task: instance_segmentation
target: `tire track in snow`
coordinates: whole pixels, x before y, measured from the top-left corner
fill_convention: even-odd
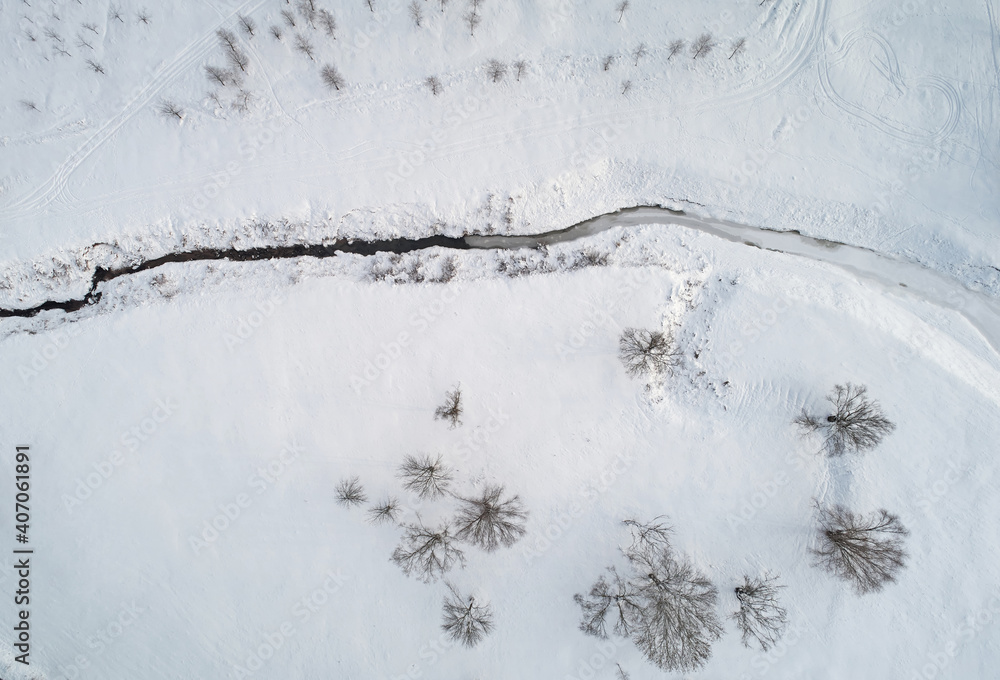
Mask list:
[[[176,77],[190,67],[199,59],[205,56],[215,41],[215,31],[238,14],[255,10],[264,4],[266,0],[258,0],[255,5],[248,0],[219,22],[207,33],[187,46],[166,65],[160,68],[120,112],[106,122],[59,166],[51,176],[26,196],[0,209],[0,220],[10,221],[28,217],[56,201],[64,191],[69,178],[76,169],[116,134],[118,130],[140,111],[144,109],[157,94]]]

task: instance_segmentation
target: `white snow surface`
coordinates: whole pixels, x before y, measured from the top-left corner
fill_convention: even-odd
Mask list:
[[[14,446],[32,446],[32,665],[14,662],[14,555],[0,549],[0,677],[5,680],[101,678],[609,679],[619,663],[634,678],[989,678],[1000,665],[1000,482],[995,452],[1000,430],[1000,342],[961,314],[968,300],[1000,295],[1000,143],[997,2],[832,3],[828,0],[674,3],[634,0],[621,20],[605,0],[486,0],[475,37],[462,24],[466,3],[426,1],[423,26],[415,28],[403,3],[329,2],[340,27],[335,41],[301,23],[276,42],[266,29],[281,22],[281,0],[163,4],[109,3],[34,0],[0,6],[0,256],[0,308],[81,296],[94,269],[202,246],[247,247],[353,238],[542,232],[631,205],[650,204],[848,243],[925,264],[968,288],[944,303],[831,264],[723,240],[676,224],[624,227],[536,251],[425,251],[408,255],[172,264],[105,283],[101,302],[71,315],[52,310],[32,319],[0,319],[1,499],[14,495]],[[491,554],[467,547],[468,564],[448,580],[494,606],[496,630],[472,651],[449,643],[439,630],[445,585],[409,579],[388,559],[402,532],[335,503],[335,484],[357,474],[373,503],[392,494],[430,524],[454,513],[454,499],[422,503],[402,492],[396,471],[405,454],[440,453],[456,470],[455,491],[467,494],[495,482],[520,495],[530,513],[524,540]],[[624,519],[661,515],[674,527],[674,545],[714,582],[726,631],[702,671],[670,675],[655,668],[630,644],[610,646],[580,632],[574,596],[623,559]],[[861,596],[812,564],[816,502],[897,513],[908,530],[908,565],[885,591]],[[834,383],[864,383],[898,427],[874,452],[830,460],[790,422],[804,408],[819,410]],[[791,627],[769,654],[744,648],[731,619],[743,574],[780,573]],[[209,103],[205,64],[225,64],[214,31],[235,26],[237,12],[254,18],[258,35],[238,37],[250,58],[248,111],[233,110],[234,87],[217,90],[222,107]],[[618,337],[627,326],[671,330],[684,356],[673,376],[629,379],[617,357]],[[720,43],[708,58],[668,57],[667,43],[710,31]],[[433,416],[446,391],[460,384],[466,401],[463,424],[453,430]],[[521,81],[488,82],[483,64],[491,58],[528,61]],[[335,63],[348,83],[342,92],[324,90],[318,68]],[[316,63],[292,49],[296,30],[315,42]],[[167,98],[185,109],[182,123],[156,112]],[[14,513],[2,514],[3,546],[14,546]],[[728,60],[727,45],[746,35],[746,52]],[[423,83],[432,74],[445,86],[435,98]],[[636,65],[630,55],[640,42],[650,50]]]

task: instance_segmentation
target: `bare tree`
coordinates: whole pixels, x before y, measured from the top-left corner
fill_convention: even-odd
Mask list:
[[[461,595],[454,586],[448,584],[449,593],[446,597],[444,603],[444,621],[441,627],[453,641],[459,642],[470,648],[475,646],[487,635],[493,630],[493,617],[492,608],[487,604],[478,604],[473,596],[466,597]]]
[[[20,100],[19,103],[24,110],[31,111],[40,112],[40,110],[34,101],[26,100]]]
[[[668,47],[668,60],[683,50],[686,44],[683,39],[676,39],[671,42]]]
[[[238,41],[236,36],[232,31],[222,28],[218,28],[216,34],[222,47],[229,52],[233,52],[239,49]]]
[[[622,84],[622,90],[621,95],[625,95],[631,91],[632,87],[632,80],[625,80]]]
[[[838,456],[848,452],[857,453],[874,448],[889,434],[895,429],[895,425],[886,418],[879,403],[867,397],[867,386],[847,383],[843,385],[836,385],[827,399],[833,406],[834,412],[823,418],[810,415],[804,410],[793,421],[807,432],[821,431],[824,437],[823,448],[827,455]]]
[[[270,34],[278,41],[282,41],[283,36],[283,32],[281,27],[277,25],[272,25],[269,29]]]
[[[434,96],[439,95],[443,90],[443,86],[439,78],[435,76],[431,76],[426,79],[425,83],[431,91]]]
[[[420,456],[407,455],[398,470],[398,475],[403,481],[403,485],[405,489],[416,492],[421,498],[433,499],[445,495],[448,487],[453,479],[453,472],[450,467],[444,464],[441,456],[433,457],[425,454]]]
[[[280,12],[283,18],[290,28],[296,28],[296,23],[294,13],[287,9],[284,9]]]
[[[621,0],[616,7],[615,11],[619,12],[619,17],[618,22],[619,24],[622,20],[624,13],[630,8],[630,4],[629,0]]]
[[[722,627],[715,613],[717,591],[710,581],[683,558],[674,555],[669,544],[669,530],[662,524],[645,525],[632,521],[633,543],[625,552],[630,573],[623,575],[613,568],[609,569],[610,578],[601,576],[586,596],[577,594],[574,598],[582,610],[581,631],[600,637],[608,637],[608,617],[612,618],[611,630],[618,636],[629,638],[648,659],[665,671],[693,671],[704,665],[711,653],[711,644],[721,636]]]
[[[240,88],[237,92],[232,105],[236,110],[242,113],[249,111],[253,98],[252,92],[244,88]]]
[[[705,33],[700,36],[692,45],[691,51],[693,60],[704,56],[710,53],[715,44],[712,35],[709,33]]]
[[[526,72],[528,65],[527,61],[523,60],[516,60],[513,65],[515,71],[516,81],[519,82],[521,78]]]
[[[481,17],[474,9],[464,16],[464,20],[470,31],[470,35],[474,36],[476,28],[481,24]]]
[[[37,36],[30,30],[25,30],[24,33],[25,37],[31,42],[37,42]]]
[[[373,0],[366,0],[368,6],[371,12],[374,12],[374,5]]]
[[[228,60],[233,67],[243,73],[247,73],[249,66],[249,58],[245,53],[238,49],[233,49],[227,53]]]
[[[56,42],[62,43],[63,39],[60,34],[51,28],[45,28],[43,32],[46,37]]]
[[[609,71],[615,60],[615,55],[607,55],[602,62],[602,67],[604,71]]]
[[[373,524],[395,523],[400,510],[400,506],[396,498],[389,497],[380,503],[368,509],[369,521]]]
[[[743,52],[745,47],[746,41],[746,37],[741,37],[733,42],[732,46],[732,50],[729,59],[731,60],[735,56]]]
[[[507,71],[507,64],[495,59],[490,59],[486,66],[487,74],[493,82],[498,82],[503,79]]]
[[[315,7],[315,3],[310,0],[299,0],[298,7],[300,13],[310,27],[314,28],[315,26],[317,11]]]
[[[91,59],[87,59],[85,63],[90,69],[96,73],[104,75],[105,71],[102,66],[102,65],[98,63]]]
[[[636,377],[646,374],[656,375],[669,372],[679,364],[682,353],[674,347],[673,339],[670,335],[661,331],[653,331],[631,328],[626,328],[619,339],[619,356],[630,376]]]
[[[435,419],[446,420],[450,423],[451,430],[462,424],[461,417],[463,410],[461,400],[462,396],[460,386],[456,386],[454,390],[446,393],[446,399],[444,405],[438,407],[435,411]]]
[[[62,56],[72,56],[70,52],[63,47],[59,45],[54,45],[54,49],[56,53]]]
[[[406,575],[415,577],[425,582],[431,582],[440,578],[455,566],[464,566],[465,562],[464,553],[455,546],[455,540],[450,531],[450,527],[446,524],[434,530],[422,525],[418,519],[418,523],[407,525],[401,542],[392,554],[391,561],[399,566]]]
[[[183,110],[176,103],[166,100],[161,102],[158,108],[158,112],[163,116],[168,118],[175,117],[182,122],[183,118]]]
[[[504,488],[500,485],[487,485],[479,496],[469,498],[459,497],[460,507],[456,520],[457,527],[456,538],[477,545],[490,553],[501,546],[510,547],[526,534],[524,525],[528,514],[524,509],[519,496],[515,494],[503,500]]]
[[[416,0],[412,0],[408,8],[409,14],[416,27],[420,27],[422,25],[423,15],[422,5]]]
[[[85,48],[89,49],[93,51],[93,47],[91,43],[86,40],[83,36],[78,36],[76,44],[78,47]]]
[[[88,30],[92,32],[96,35],[100,35],[96,24],[90,23],[84,23],[81,25],[83,29]]]
[[[367,496],[360,482],[359,477],[355,476],[343,480],[339,482],[336,488],[336,496],[338,503],[346,506],[359,505],[367,502]]]
[[[207,65],[204,67],[206,75],[210,82],[213,82],[221,86],[226,86],[229,79],[229,72],[221,68],[211,65]]]
[[[137,14],[137,23],[141,23],[147,26],[150,22],[151,16],[147,10],[143,8]]]
[[[241,28],[250,38],[256,35],[256,24],[253,19],[245,15],[239,14],[238,19]]]
[[[295,39],[295,49],[309,57],[311,61],[315,61],[314,55],[315,49],[312,43],[302,34],[296,34]]]
[[[756,644],[766,653],[783,635],[788,622],[786,610],[778,604],[777,591],[784,586],[777,585],[777,576],[766,575],[761,577],[744,576],[743,584],[734,588],[740,609],[732,615],[742,635],[742,643],[750,649]]]
[[[616,663],[616,680],[630,680],[630,674],[623,669],[619,663]]]
[[[859,594],[880,591],[886,584],[894,582],[898,573],[905,565],[907,555],[903,545],[903,539],[909,532],[900,522],[898,517],[881,508],[868,517],[850,511],[840,504],[820,510],[819,527],[820,546],[812,551],[816,558],[816,564],[836,576],[852,583]]]
[[[336,34],[337,24],[334,15],[326,9],[320,9],[318,12],[318,20],[325,33],[331,38],[336,39]]]
[[[337,90],[339,91],[345,84],[343,77],[335,66],[327,64],[321,70],[321,77],[324,83],[328,88]]]
[[[645,43],[640,43],[633,52],[632,55],[634,59],[634,65],[637,66],[640,59],[648,55],[648,49]]]

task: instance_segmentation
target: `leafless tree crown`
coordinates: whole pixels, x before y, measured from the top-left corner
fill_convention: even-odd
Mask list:
[[[355,476],[350,478],[342,480],[336,487],[336,498],[339,503],[346,506],[360,505],[367,501],[367,496],[361,483],[359,477]]]
[[[252,18],[242,15],[238,15],[238,18],[241,29],[250,37],[256,36],[256,24]]]
[[[648,49],[645,43],[640,43],[633,52],[632,55],[633,56],[635,65],[637,66],[640,59],[648,55]]]
[[[449,583],[449,593],[444,600],[444,620],[441,627],[451,639],[470,648],[475,646],[487,635],[493,630],[493,617],[492,608],[487,604],[477,603],[474,597],[462,595]]]
[[[158,112],[163,116],[169,118],[173,117],[183,121],[183,110],[175,103],[171,101],[162,101],[158,107]]]
[[[784,586],[777,585],[777,576],[766,575],[761,577],[744,576],[744,583],[734,589],[740,608],[732,617],[741,633],[743,644],[747,647],[759,646],[762,651],[768,651],[782,636],[787,625],[787,611],[779,605],[777,598],[778,590]]]
[[[283,32],[281,27],[277,25],[272,25],[269,30],[270,33],[276,40],[281,41],[283,37]]]
[[[668,49],[668,60],[683,50],[686,44],[683,39],[675,39],[669,44]]]
[[[631,639],[650,661],[666,671],[691,671],[700,668],[711,655],[711,644],[721,636],[722,627],[715,613],[717,591],[709,580],[684,559],[673,554],[669,540],[670,528],[656,520],[646,525],[631,520],[626,522],[633,534],[632,544],[624,551],[629,563],[629,573],[622,574],[612,567],[608,575],[599,578],[587,595],[576,595],[574,599],[582,609],[581,631],[600,637],[608,637],[609,629],[617,635]]]
[[[461,425],[461,416],[463,412],[463,408],[461,400],[462,396],[460,387],[456,387],[455,389],[447,393],[445,403],[435,410],[435,419],[445,420],[449,422],[451,428],[453,429]]]
[[[631,328],[626,328],[619,339],[619,356],[628,374],[635,377],[647,374],[656,375],[670,372],[680,361],[681,353],[674,346],[671,335],[660,331],[654,331]]]
[[[899,571],[904,568],[907,555],[902,540],[909,532],[900,522],[898,517],[881,508],[869,517],[854,513],[840,505],[820,510],[819,532],[819,547],[813,550],[817,565],[838,577],[851,582],[859,594],[878,591],[888,584],[894,582]]]
[[[398,500],[392,497],[388,497],[383,501],[369,508],[368,511],[369,521],[373,524],[395,523],[396,520],[401,510]]]
[[[435,97],[443,91],[443,86],[439,78],[435,76],[431,76],[426,79],[425,83]]]
[[[746,42],[746,38],[740,37],[734,41],[731,47],[731,53],[728,59],[731,59],[735,56],[743,52],[745,48]]]
[[[819,431],[824,435],[823,450],[827,455],[838,456],[848,452],[859,453],[873,448],[895,429],[895,425],[886,418],[879,403],[869,398],[866,386],[847,383],[843,385],[836,385],[827,399],[833,406],[833,412],[824,418],[811,415],[804,410],[793,421],[807,432]]]
[[[700,36],[692,45],[691,51],[693,60],[705,56],[710,53],[715,45],[713,37],[710,33],[705,33]]]
[[[518,60],[514,62],[513,67],[515,72],[516,80],[519,82],[522,76],[527,72],[528,62],[524,60]]]
[[[610,69],[613,64],[615,59],[614,55],[606,55],[602,61],[602,69],[605,71],[611,70]]]
[[[440,578],[455,566],[465,566],[464,554],[455,544],[455,540],[448,525],[444,525],[435,530],[424,526],[419,521],[415,524],[407,525],[401,542],[392,554],[391,561],[398,565],[406,575],[415,577],[425,582],[431,582]]]
[[[625,12],[630,8],[630,4],[629,0],[621,0],[616,6],[615,11],[619,13],[618,22],[620,23],[622,20]]]
[[[425,454],[419,456],[407,455],[399,468],[398,475],[403,481],[404,488],[417,494],[422,498],[434,499],[445,495],[453,477],[453,470],[443,463],[441,455],[434,457]]]
[[[320,25],[328,37],[336,39],[336,34],[337,24],[334,15],[326,9],[320,9],[318,12],[318,20]]]
[[[418,0],[412,0],[408,8],[409,14],[416,27],[420,27],[422,25],[423,17],[423,13],[422,6]]]
[[[525,525],[528,514],[524,508],[519,496],[515,495],[503,499],[504,489],[502,485],[487,485],[480,495],[473,497],[461,497],[459,510],[456,520],[456,537],[491,552],[502,546],[510,547],[526,534]]]
[[[105,71],[102,65],[98,63],[91,59],[87,59],[85,62],[89,69],[99,74],[105,74]]]
[[[340,90],[344,85],[344,79],[334,65],[325,65],[321,70],[321,77],[325,85],[331,89]]]
[[[314,55],[316,50],[310,40],[301,34],[296,34],[295,39],[295,49],[309,57],[310,60],[315,61]]]
[[[492,82],[498,82],[503,79],[507,72],[507,64],[495,59],[490,59],[487,63],[486,67],[487,73]]]

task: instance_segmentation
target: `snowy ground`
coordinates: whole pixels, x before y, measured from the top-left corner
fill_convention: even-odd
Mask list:
[[[791,229],[919,261],[969,287],[946,305],[877,284],[836,266],[732,243],[676,225],[623,228],[540,252],[425,252],[418,255],[176,264],[108,283],[101,303],[71,317],[51,311],[29,321],[0,319],[0,423],[5,457],[26,442],[33,451],[32,665],[13,664],[9,632],[0,636],[0,675],[4,680],[100,678],[608,678],[618,662],[637,680],[664,677],[629,644],[612,649],[579,632],[574,596],[621,558],[622,518],[668,515],[680,549],[718,585],[720,618],[736,609],[732,589],[744,573],[780,572],[792,627],[770,655],[744,649],[731,622],[699,678],[987,678],[1000,663],[1000,549],[995,540],[1000,501],[995,446],[1000,428],[1000,358],[985,336],[959,313],[971,296],[1000,294],[999,70],[997,0],[972,3],[709,2],[672,6],[634,0],[620,22],[608,0],[487,1],[474,37],[462,23],[466,3],[453,0],[441,14],[430,0],[419,30],[399,2],[330,4],[340,26],[335,42],[301,23],[276,42],[266,28],[281,23],[281,0],[163,6],[121,2],[121,22],[107,3],[34,0],[0,7],[0,203],[0,308],[79,296],[94,268],[207,244],[247,246],[353,237],[542,232],[633,204],[663,204],[766,228]],[[400,490],[394,471],[405,454],[438,451],[457,469],[462,492],[494,481],[521,495],[530,513],[527,538],[495,555],[472,549],[452,581],[494,603],[497,631],[473,652],[447,644],[439,629],[443,586],[409,579],[388,558],[401,535],[333,502],[336,482],[358,474],[373,501]],[[909,529],[909,563],[898,583],[864,598],[810,564],[815,499],[895,512]],[[818,408],[835,382],[865,383],[899,427],[877,450],[832,462],[790,424],[802,407]],[[655,385],[627,377],[616,355],[618,336],[628,326],[673,329],[685,358],[676,375]],[[248,111],[233,110],[234,86],[213,92],[202,67],[226,62],[213,32],[234,25],[237,11],[256,20],[258,35],[239,39],[250,58]],[[464,426],[451,431],[432,415],[447,389],[460,383],[467,400]],[[709,31],[720,41],[709,58],[668,57],[668,42]],[[0,556],[0,622],[14,621],[14,559]],[[521,81],[488,82],[483,64],[491,58],[528,61]],[[348,82],[341,93],[323,90],[318,67],[335,63]],[[316,45],[316,62],[291,49],[298,30]],[[182,123],[156,113],[165,98],[186,110]],[[431,521],[454,509],[444,502],[418,508]],[[13,466],[2,465],[0,493],[13,489]],[[730,61],[726,47],[742,35],[747,50]],[[437,98],[422,83],[432,74],[445,86]]]

